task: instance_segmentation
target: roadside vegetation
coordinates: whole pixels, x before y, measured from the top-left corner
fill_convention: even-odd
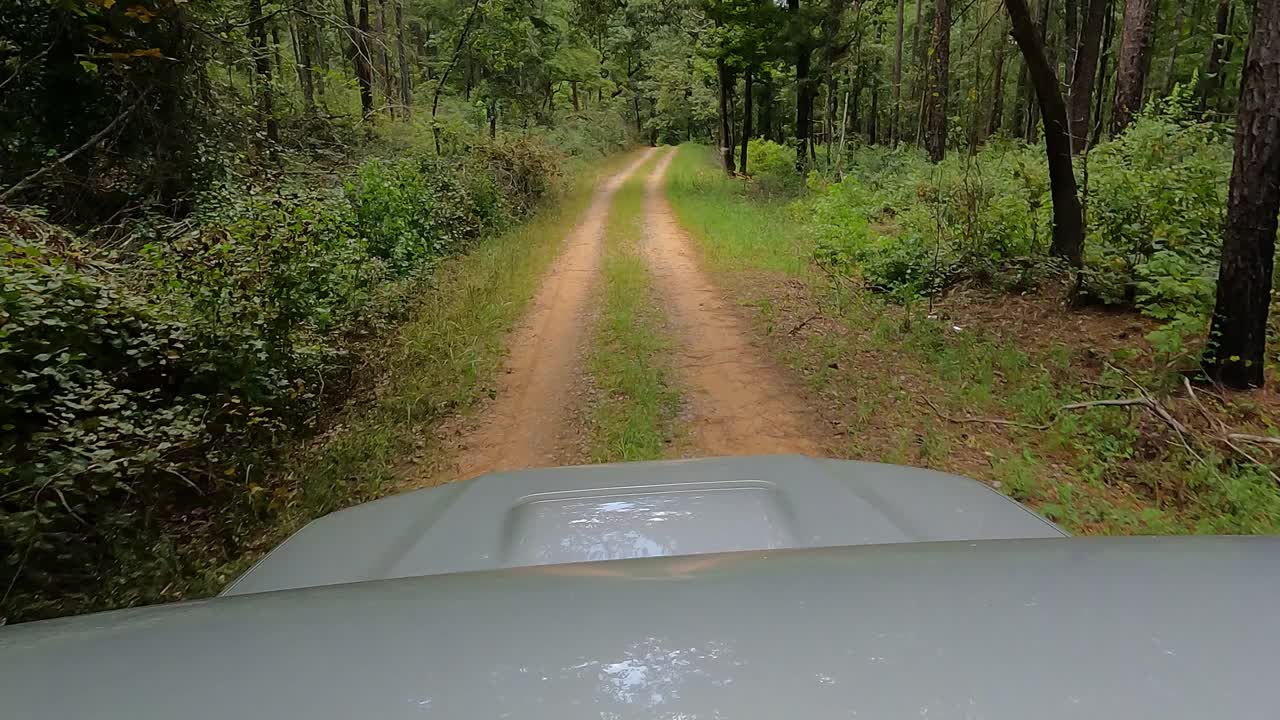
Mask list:
[[[666,359],[670,346],[663,327],[663,313],[652,283],[651,272],[640,252],[644,237],[644,180],[657,159],[656,155],[616,192],[607,225],[602,280],[602,300],[588,360],[590,382],[594,395],[588,420],[588,455],[594,463],[661,459],[676,437],[681,395],[672,383]]]
[[[1191,316],[1202,327],[1208,308],[1201,293],[1181,293],[1171,317],[1155,311],[1171,301],[1140,289],[1197,281],[1201,273],[1162,275],[1158,264],[1115,264],[1108,249],[1091,256],[1088,274],[1097,287],[1137,286],[1134,293],[1115,292],[1110,306],[1065,307],[1073,287],[1044,255],[1044,216],[989,208],[1028,197],[998,189],[1019,181],[1021,148],[996,144],[970,159],[933,167],[910,151],[868,147],[851,151],[843,182],[811,176],[807,190],[791,165],[780,168],[778,178],[727,179],[709,147],[684,145],[669,175],[668,193],[679,217],[701,245],[709,262],[753,313],[771,348],[806,381],[813,402],[842,434],[842,455],[860,459],[919,465],[973,476],[1038,509],[1073,532],[1110,534],[1157,533],[1267,533],[1280,531],[1280,491],[1269,441],[1226,440],[1229,433],[1267,436],[1276,430],[1275,404],[1270,390],[1244,395],[1207,387],[1186,390],[1178,359],[1194,352],[1195,337],[1178,328]],[[1155,146],[1171,149],[1161,165],[1147,158],[1142,207],[1162,207],[1181,202],[1212,218],[1198,203],[1214,201],[1221,169],[1222,149],[1204,144],[1206,130],[1149,118],[1114,147],[1099,146],[1099,155]],[[1126,201],[1101,162],[1090,174],[1109,194],[1098,193],[1091,238],[1103,234]],[[972,238],[1000,244],[984,248],[967,245],[961,232],[966,208],[984,225]],[[961,193],[966,177],[981,173],[986,191],[977,205]],[[1148,397],[1152,402],[1063,410],[1064,405]],[[1000,234],[990,229],[1000,217],[1041,218]],[[1212,224],[1181,247],[1190,254],[1218,228]],[[1141,161],[1115,160],[1109,172],[1130,173]],[[986,268],[958,260],[965,253],[986,260]],[[1127,247],[1124,234],[1097,245]],[[1132,238],[1154,231],[1128,224]],[[940,238],[932,220],[946,217]],[[1150,222],[1164,223],[1168,213],[1155,213]],[[781,200],[777,188],[791,188]]]
[[[518,104],[512,87],[485,89],[501,123],[462,101],[467,80],[445,86],[438,72],[456,62],[467,8],[408,6],[406,22],[383,5],[371,28],[367,2],[352,26],[336,4],[76,0],[11,4],[0,10],[0,117],[0,497],[0,623],[209,593],[284,532],[316,515],[386,491],[392,461],[404,464],[408,429],[475,399],[501,352],[501,332],[513,321],[605,159],[635,141],[623,117],[611,106],[556,113]],[[414,83],[436,77],[420,93],[440,106],[415,113]],[[552,58],[529,56],[523,71],[540,72]],[[427,23],[439,23],[440,35],[413,35]],[[378,68],[367,61],[376,34]]]

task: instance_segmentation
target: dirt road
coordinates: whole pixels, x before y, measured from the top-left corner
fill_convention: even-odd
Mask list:
[[[510,340],[511,353],[504,372],[498,379],[495,399],[477,419],[477,427],[464,438],[448,480],[469,478],[486,472],[553,465],[564,433],[563,426],[580,344],[585,332],[588,302],[598,278],[604,231],[613,194],[656,151],[651,148],[598,189],[587,211],[568,239],[564,250],[546,276],[526,318]]]
[[[687,400],[688,438],[676,444],[683,456],[714,456],[780,453],[819,453],[814,424],[785,381],[771,367],[728,302],[700,269],[691,240],[678,224],[663,193],[663,181],[675,149],[667,149],[646,180],[645,253],[673,333],[672,369]],[[606,222],[614,192],[659,150],[651,148],[600,188],[534,299],[529,314],[510,340],[511,354],[504,374],[499,378],[494,401],[481,410],[462,439],[452,466],[435,483],[468,478],[487,472],[562,464],[570,453],[569,408],[591,312],[589,305],[598,281]]]
[[[714,456],[785,453],[820,454],[814,420],[785,381],[766,360],[764,351],[752,342],[751,335],[721,291],[702,273],[691,239],[678,224],[663,191],[665,174],[676,152],[667,151],[648,178],[646,192],[647,237],[645,250],[673,329],[675,349],[673,361],[689,403],[693,438],[682,448],[688,456]]]

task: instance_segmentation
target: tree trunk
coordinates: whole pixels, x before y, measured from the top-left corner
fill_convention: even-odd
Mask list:
[[[248,12],[249,30],[253,54],[254,71],[257,78],[258,108],[257,107],[258,121],[268,145],[266,149],[272,157],[275,153],[275,147],[279,142],[279,130],[278,123],[274,115],[274,100],[271,63],[267,40],[266,24],[262,16],[262,0],[248,0]]]
[[[1022,134],[1025,141],[1030,144],[1036,142],[1036,130],[1039,119],[1039,108],[1035,91],[1035,79],[1030,77],[1030,70],[1028,67],[1028,83],[1023,101],[1026,106],[1024,124],[1022,128]],[[1039,18],[1035,27],[1039,44],[1045,51],[1046,58],[1052,68],[1052,59],[1049,55],[1046,42],[1048,22],[1050,17],[1051,5],[1052,0],[1040,0],[1038,7]]]
[[[364,39],[368,30],[368,0],[359,0],[359,17],[353,11],[352,0],[344,0],[343,4],[346,23],[346,30],[350,46],[349,53],[359,88],[363,119],[368,120],[373,115],[372,74],[366,43]]]
[[[575,80],[570,81],[572,107],[576,113],[581,110],[578,89],[578,82]]]
[[[1004,106],[1005,82],[1004,75],[1006,40],[1003,30],[998,37],[998,41],[994,50],[993,67],[993,94],[991,110],[987,127],[986,136],[989,137],[994,135],[1001,129]]]
[[[918,146],[922,142],[924,125],[924,113],[926,105],[928,62],[928,49],[922,46],[920,39],[920,29],[923,23],[923,0],[916,0],[915,13],[915,20],[912,32],[912,51],[915,58],[920,96],[919,102],[915,103],[913,98],[914,133],[915,141]]]
[[[1064,7],[1064,50],[1062,56],[1062,77],[1068,87],[1074,76],[1074,66],[1075,58],[1079,45],[1079,36],[1080,0],[1065,0]]]
[[[1215,305],[1204,366],[1210,377],[1233,388],[1261,387],[1264,382],[1264,355],[1280,197],[1280,1],[1260,0],[1256,3],[1244,70],[1243,90],[1238,110],[1234,156]]]
[[[1155,10],[1157,6],[1156,0],[1126,0],[1123,31],[1118,56],[1116,88],[1114,96],[1110,130],[1113,137],[1122,133],[1131,123],[1141,109],[1145,80],[1145,69],[1149,63]]]
[[[1207,111],[1211,100],[1215,97],[1221,84],[1222,61],[1231,6],[1231,0],[1220,0],[1216,12],[1214,37],[1210,45],[1204,73],[1200,79],[1199,110],[1202,114]]]
[[[942,161],[945,155],[947,135],[947,115],[950,32],[950,9],[948,0],[935,0],[935,11],[931,50],[931,56],[927,103],[927,126],[926,147],[930,161],[936,163]]]
[[[772,80],[770,79],[762,84],[761,96],[759,106],[759,113],[758,130],[759,134],[762,138],[769,139],[773,139],[773,113],[774,97]]]
[[[314,115],[315,109],[315,95],[313,81],[313,71],[312,46],[305,21],[301,23],[296,16],[290,15],[289,20],[289,26],[297,74],[303,98],[304,113],[309,116]]]
[[[386,0],[378,0],[374,31],[376,39],[378,72],[381,76],[382,92],[387,113],[395,118],[397,101],[394,86],[394,80],[390,70],[390,55],[388,51],[386,13]]]
[[[1164,90],[1163,94],[1167,96],[1171,93],[1176,82],[1176,68],[1185,16],[1185,11],[1183,2],[1177,2],[1176,7],[1175,24],[1172,36],[1172,42],[1166,68]]]
[[[896,10],[895,59],[893,73],[893,104],[890,116],[890,126],[889,141],[890,145],[896,145],[899,138],[899,127],[901,111],[902,68],[905,0],[898,0]]]
[[[1096,76],[1108,0],[1089,0],[1085,19],[1076,54],[1069,94],[1069,119],[1071,127],[1073,153],[1081,151],[1087,146],[1090,126],[1090,111],[1094,82]]]
[[[719,150],[722,166],[727,175],[731,176],[735,175],[734,150],[731,137],[729,97],[730,85],[734,81],[732,73],[723,57],[717,57],[716,62],[718,89],[718,138]]]
[[[797,40],[795,49],[796,97],[796,111],[795,144],[797,169],[802,175],[806,173],[809,165],[809,151],[813,95],[810,77],[811,48],[807,39]],[[788,9],[793,23],[799,23],[799,0],[788,0]]]
[[[1024,57],[1039,103],[1044,121],[1047,160],[1053,209],[1053,238],[1050,251],[1053,255],[1064,258],[1073,266],[1082,267],[1084,229],[1081,207],[1072,165],[1071,140],[1065,104],[1057,78],[1033,23],[1025,0],[1005,0],[1012,24],[1012,34]]]
[[[745,70],[744,81],[743,107],[742,120],[741,149],[740,160],[738,169],[741,174],[746,175],[748,166],[748,144],[752,135],[753,105],[753,69],[749,67]]]
[[[411,119],[412,97],[412,88],[410,72],[410,63],[406,47],[406,28],[403,13],[403,4],[401,0],[395,0],[394,13],[397,29],[397,39],[396,37],[399,77],[399,90],[401,106],[403,111],[403,118],[407,121]]]
[[[1115,31],[1116,16],[1115,9],[1115,0],[1107,0],[1107,6],[1097,78],[1095,82],[1093,114],[1089,124],[1092,126],[1091,137],[1089,147],[1096,145],[1100,142],[1104,126],[1103,116],[1104,102],[1108,95],[1109,62],[1112,56],[1112,48]]]

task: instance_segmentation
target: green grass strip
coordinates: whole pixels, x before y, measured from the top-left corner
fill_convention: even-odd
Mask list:
[[[644,236],[644,180],[654,164],[647,163],[615,194],[608,222],[603,268],[602,310],[589,354],[588,365],[597,393],[590,415],[589,453],[594,462],[634,461],[661,458],[675,435],[681,395],[668,378],[663,360],[671,345],[663,333],[661,307],[654,290],[651,274],[640,251]]]

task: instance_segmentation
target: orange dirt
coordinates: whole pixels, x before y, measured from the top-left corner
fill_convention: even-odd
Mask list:
[[[798,393],[778,375],[765,359],[765,352],[753,342],[751,334],[721,292],[700,269],[691,241],[675,219],[663,189],[663,179],[675,152],[666,153],[646,182],[646,232],[645,254],[653,270],[656,285],[667,312],[674,335],[673,367],[688,399],[692,441],[682,447],[687,454],[709,456],[791,453],[823,455],[821,445],[815,440],[817,421],[798,399]]]
[[[614,192],[656,151],[652,148],[598,189],[590,206],[566,242],[566,246],[544,280],[523,323],[510,338],[511,353],[504,374],[498,378],[494,402],[484,409],[477,427],[462,438],[452,466],[434,482],[464,479],[488,472],[554,465],[559,457],[580,343],[583,338],[590,298],[598,276],[607,215]]]

